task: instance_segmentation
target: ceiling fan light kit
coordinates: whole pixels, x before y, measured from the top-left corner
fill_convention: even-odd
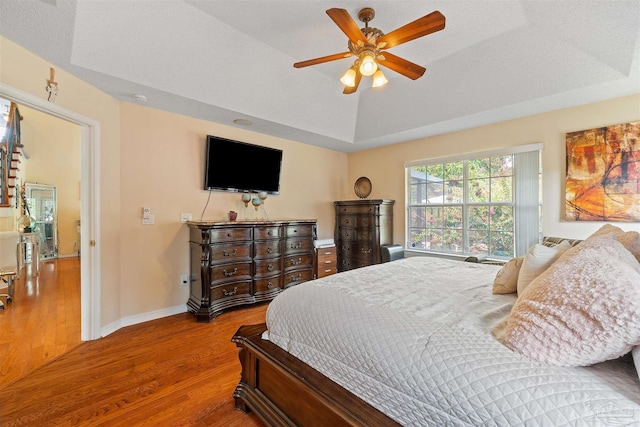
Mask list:
[[[345,9],[333,8],[326,11],[328,15],[348,37],[348,45],[349,51],[295,63],[294,68],[300,68],[354,56],[356,60],[340,79],[344,87],[343,94],[350,94],[356,91],[363,76],[368,77],[373,76],[372,87],[379,87],[385,85],[388,81],[379,66],[383,66],[414,80],[421,77],[425,72],[426,68],[384,51],[390,48],[444,29],[445,25],[445,18],[439,11],[435,11],[403,26],[385,35],[382,31],[376,28],[369,27],[368,23],[375,17],[375,11],[371,8],[364,8],[359,11],[358,16],[359,20],[365,23],[365,28],[360,28]]]
[[[344,85],[348,87],[354,87],[355,85],[356,73],[355,69],[351,66],[345,73],[340,79],[340,80],[343,84]]]

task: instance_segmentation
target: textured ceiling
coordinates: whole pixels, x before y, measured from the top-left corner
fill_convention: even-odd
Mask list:
[[[0,5],[0,34],[121,100],[134,102],[133,94],[145,95],[148,106],[233,126],[236,118],[252,120],[249,130],[347,152],[369,148],[640,92],[640,0],[517,1],[463,0],[431,1],[344,1],[133,0],[70,1],[62,0],[1,0]],[[364,78],[357,93],[343,96],[339,78],[354,60],[346,59],[295,70],[292,63],[348,50],[345,36],[324,12],[331,7],[345,8],[354,18],[362,7],[374,7],[377,16],[370,24],[386,33],[437,9],[447,18],[446,29],[393,48],[389,51],[428,69],[416,82],[385,68],[389,83],[382,88],[370,89],[370,82]],[[61,81],[59,98],[64,96],[64,86]]]

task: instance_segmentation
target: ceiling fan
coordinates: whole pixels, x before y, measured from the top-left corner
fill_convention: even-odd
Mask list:
[[[369,27],[368,23],[375,17],[375,11],[371,8],[364,8],[359,11],[358,16],[359,20],[365,23],[365,28],[360,28],[345,9],[333,8],[326,11],[329,16],[348,37],[348,45],[349,51],[299,62],[293,64],[295,68],[301,68],[354,56],[356,60],[340,80],[344,85],[344,94],[350,94],[356,92],[363,76],[373,76],[373,87],[378,87],[386,84],[387,80],[378,65],[386,67],[414,80],[425,74],[426,68],[394,55],[385,50],[390,48],[444,29],[445,25],[445,18],[439,11],[435,11],[386,34],[376,28]]]

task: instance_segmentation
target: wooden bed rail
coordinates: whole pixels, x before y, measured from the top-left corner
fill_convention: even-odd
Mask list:
[[[244,412],[253,411],[269,426],[400,426],[396,422],[361,399],[271,342],[260,337],[266,329],[266,324],[241,326],[231,340],[240,348],[239,355],[242,368],[241,379],[234,392],[235,408]]]

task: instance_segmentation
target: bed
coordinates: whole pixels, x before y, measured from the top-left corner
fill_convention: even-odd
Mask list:
[[[267,425],[298,425],[515,426],[640,426],[640,380],[630,354],[586,367],[557,366],[533,360],[507,347],[497,338],[518,298],[516,294],[494,295],[491,287],[501,266],[456,261],[431,257],[411,257],[388,263],[357,269],[301,284],[284,292],[270,303],[265,324],[241,327],[232,339],[240,348],[241,380],[234,393],[236,408],[245,411],[254,410]]]

